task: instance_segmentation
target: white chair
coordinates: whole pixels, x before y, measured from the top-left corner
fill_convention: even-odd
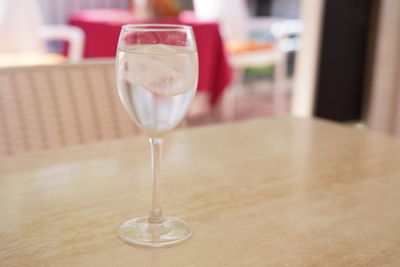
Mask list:
[[[46,41],[51,40],[63,40],[69,42],[69,47],[67,56],[70,62],[78,62],[82,57],[84,38],[84,34],[82,30],[77,27],[62,25],[42,25],[42,18],[38,3],[33,0],[2,0],[0,3],[0,36],[2,36],[2,40],[0,43],[0,53],[10,54],[11,53],[31,53],[42,54],[46,53]]]
[[[217,21],[220,23],[222,36],[226,42],[241,42],[247,40],[248,22],[248,13],[245,1],[241,0],[194,0],[194,7],[196,16],[198,20],[205,21]]]
[[[250,34],[257,31],[267,33],[269,33],[277,45],[273,48],[263,49],[238,53],[231,53],[229,57],[230,63],[235,72],[233,86],[227,92],[223,98],[221,108],[222,116],[224,120],[230,120],[234,118],[235,103],[235,99],[244,92],[243,87],[243,70],[254,67],[262,67],[270,65],[275,66],[273,74],[273,88],[274,108],[275,114],[279,115],[284,112],[285,94],[284,90],[287,82],[286,73],[287,66],[286,62],[287,58],[287,53],[296,49],[291,42],[288,42],[287,36],[297,30],[298,21],[273,18],[250,18],[245,0],[194,0],[196,16],[201,20],[210,21],[216,21],[220,22],[222,34],[226,43],[240,46],[250,41]]]

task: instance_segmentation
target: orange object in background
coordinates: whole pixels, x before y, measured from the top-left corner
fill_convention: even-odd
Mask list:
[[[177,17],[182,10],[180,1],[174,0],[130,0],[130,6],[132,9],[135,19],[142,21],[151,20],[151,19],[169,17]]]
[[[181,11],[178,4],[177,5],[176,1],[170,0],[149,0],[149,2],[152,6],[154,10],[155,15],[163,17],[164,16],[170,17],[174,17],[178,16],[179,12]]]
[[[274,43],[254,42],[247,42],[243,43],[239,42],[230,42],[226,44],[226,47],[230,53],[236,54],[250,51],[265,50],[270,50],[274,49],[276,45]]]

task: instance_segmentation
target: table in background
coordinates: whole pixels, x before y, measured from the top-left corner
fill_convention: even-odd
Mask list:
[[[20,53],[0,53],[0,67],[11,67],[18,66],[37,65],[58,64],[66,62],[66,57],[58,54],[43,53],[39,53],[31,52],[33,53],[25,52]]]
[[[0,224],[0,256],[3,266],[400,266],[400,140],[323,121],[288,118],[270,119],[181,130],[171,135],[166,146],[161,183],[163,208],[166,214],[183,218],[192,224],[194,233],[191,239],[175,247],[150,249],[128,245],[117,237],[119,224],[131,217],[147,214],[150,203],[149,156],[142,152],[148,150],[145,136],[4,158],[0,162],[0,209],[2,213]]]
[[[184,24],[192,26],[196,39],[199,58],[199,78],[198,91],[204,91],[208,93],[212,104],[216,104],[221,96],[225,88],[231,80],[231,69],[229,65],[220,33],[218,24],[213,22],[200,22],[195,19],[193,13],[189,12],[182,12],[181,16],[176,19],[164,19],[151,22],[163,23]],[[85,41],[84,54],[84,58],[95,57],[115,57],[119,34],[122,25],[132,23],[138,23],[129,10],[101,9],[93,9],[89,10],[83,10],[72,13],[68,24],[79,27],[85,32],[86,37]]]

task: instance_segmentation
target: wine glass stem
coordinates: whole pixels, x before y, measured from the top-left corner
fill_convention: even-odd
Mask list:
[[[162,214],[159,197],[159,185],[158,181],[160,172],[159,168],[161,157],[163,138],[154,138],[150,137],[149,140],[151,147],[151,158],[152,180],[153,184],[152,197],[152,209],[150,213],[149,220],[150,223],[157,223],[161,222]]]

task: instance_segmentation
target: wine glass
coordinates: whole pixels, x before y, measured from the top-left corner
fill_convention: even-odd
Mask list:
[[[138,245],[154,247],[160,247],[175,244],[189,238],[192,232],[189,224],[178,218],[162,215],[158,192],[159,166],[163,141],[166,134],[179,124],[184,117],[195,94],[198,80],[198,60],[196,44],[191,26],[164,24],[133,24],[123,26],[119,37],[116,66],[116,75],[118,92],[122,103],[131,118],[142,131],[148,135],[151,148],[151,163],[153,188],[152,197],[152,208],[149,216],[140,217],[131,219],[122,224],[119,229],[119,236],[127,242]]]

